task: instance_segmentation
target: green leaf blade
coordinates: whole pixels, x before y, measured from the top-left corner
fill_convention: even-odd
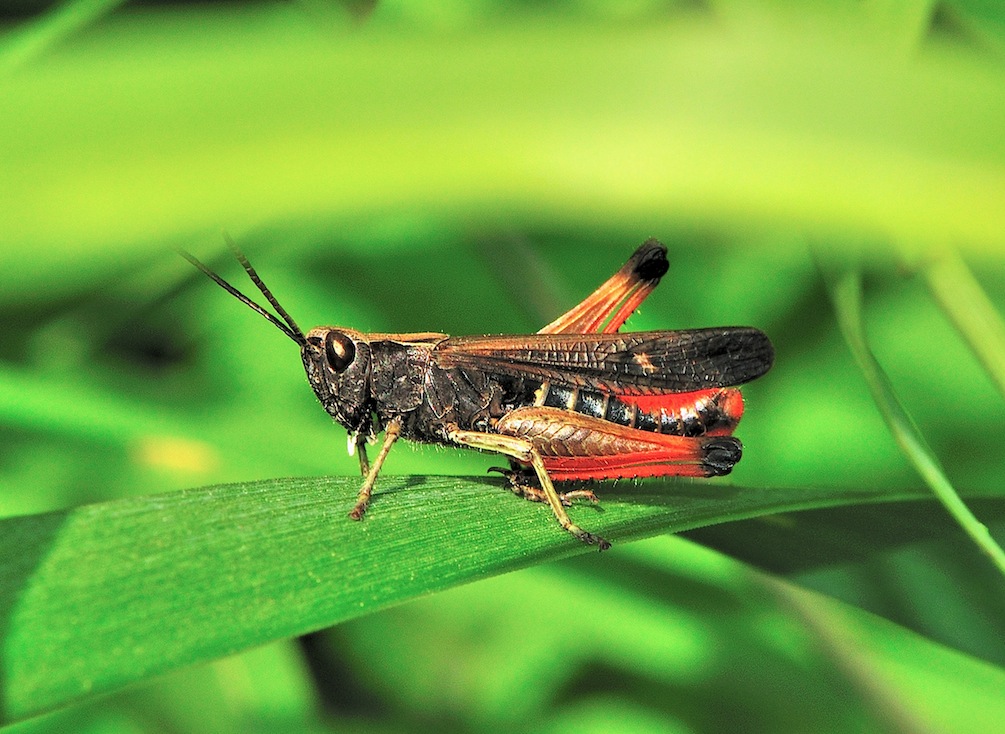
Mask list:
[[[869,348],[861,315],[861,283],[857,271],[849,270],[838,276],[832,275],[829,284],[840,328],[871,391],[876,404],[905,457],[909,460],[934,495],[1001,573],[1005,576],[1005,552],[992,536],[987,528],[968,508],[942,469],[937,458],[899,400],[887,376]]]
[[[383,480],[367,518],[357,524],[345,516],[358,487],[356,478],[304,478],[261,481],[134,498],[0,521],[0,601],[3,611],[3,720],[12,721],[183,666],[214,659],[276,639],[298,635],[449,587],[551,559],[591,552],[560,529],[544,506],[518,501],[492,480],[442,477],[389,477]],[[578,522],[617,541],[786,510],[922,497],[923,492],[852,492],[846,489],[792,490],[743,489],[712,483],[650,482],[612,486],[600,508],[581,506],[571,509]]]

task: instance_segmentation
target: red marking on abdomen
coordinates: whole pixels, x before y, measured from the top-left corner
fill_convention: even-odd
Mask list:
[[[657,413],[661,408],[668,411],[679,412],[682,407],[693,407],[700,401],[704,399],[711,399],[718,393],[723,392],[722,387],[697,391],[678,393],[673,392],[656,394],[632,395],[619,394],[617,397],[623,402],[635,405],[647,413]],[[742,398],[740,404],[740,413],[742,413]]]

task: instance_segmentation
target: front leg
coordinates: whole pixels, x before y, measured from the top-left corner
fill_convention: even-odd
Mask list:
[[[365,478],[369,474],[370,466],[366,450],[366,446],[364,441],[360,441],[358,437],[355,437],[356,443],[353,449],[358,452],[358,458],[361,472],[361,476]]]
[[[391,447],[401,434],[402,427],[400,419],[395,418],[388,423],[385,429],[385,436],[384,441],[376,458],[372,465],[368,465],[366,458],[365,450],[362,445],[358,445],[360,452],[360,467],[366,474],[363,484],[360,489],[355,506],[349,514],[349,517],[355,520],[361,520],[366,510],[376,479]]]
[[[537,476],[544,499],[549,505],[558,522],[563,528],[585,543],[598,546],[600,550],[607,550],[611,544],[601,537],[587,532],[571,521],[565,509],[561,497],[554,487],[545,467],[542,457],[530,442],[521,438],[462,430],[454,426],[447,429],[447,436],[452,442],[464,446],[503,454],[522,464],[532,466]]]

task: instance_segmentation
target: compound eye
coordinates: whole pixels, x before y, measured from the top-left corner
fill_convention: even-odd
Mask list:
[[[328,364],[337,373],[344,372],[354,360],[356,351],[353,341],[345,334],[335,331],[330,331],[325,338],[325,353]]]

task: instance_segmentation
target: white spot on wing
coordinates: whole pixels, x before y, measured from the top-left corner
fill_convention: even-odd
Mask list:
[[[652,374],[656,372],[657,368],[651,361],[648,354],[641,352],[634,355],[634,359],[636,362],[642,369],[645,374]]]

